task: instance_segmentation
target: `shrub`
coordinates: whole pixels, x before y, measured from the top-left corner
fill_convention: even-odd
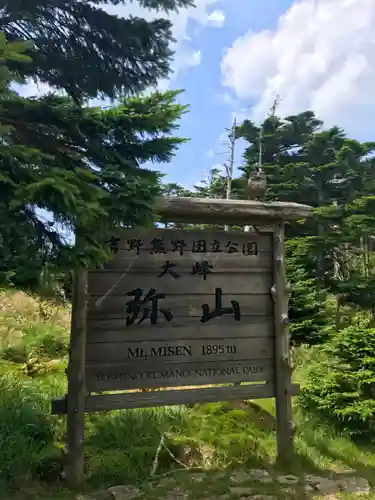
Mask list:
[[[299,397],[299,402],[302,407],[309,411],[317,412],[327,420],[333,422],[340,428],[354,437],[374,440],[375,408],[375,329],[360,328],[352,326],[334,334],[332,338],[322,350],[322,358],[313,364],[308,374],[307,382]]]

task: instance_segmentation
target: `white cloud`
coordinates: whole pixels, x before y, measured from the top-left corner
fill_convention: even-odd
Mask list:
[[[221,28],[224,25],[225,21],[225,15],[223,11],[219,10],[215,10],[210,14],[208,15],[207,20],[208,24],[217,27]]]
[[[210,13],[210,6],[215,4],[219,0],[196,0],[196,6],[181,10],[177,13],[173,12],[168,15],[173,25],[172,29],[173,37],[176,41],[172,48],[175,52],[174,60],[172,64],[172,68],[173,74],[167,84],[164,81],[164,86],[168,86],[170,82],[176,79],[179,73],[186,68],[199,65],[202,61],[201,52],[193,49],[193,36],[189,36],[189,29],[192,22],[195,23],[195,29],[193,35],[198,35],[201,28],[208,27],[214,27],[219,28],[223,26],[225,21],[225,14],[220,10],[214,10]]]
[[[185,50],[187,51],[180,50],[178,56],[174,64],[175,67],[175,71],[178,71],[184,68],[191,66],[196,66],[200,65],[202,59],[201,52],[200,50],[193,51]]]
[[[219,92],[216,96],[217,101],[221,104],[224,104],[232,106],[236,104],[236,99],[228,92]]]
[[[165,79],[161,80],[158,84],[158,90],[164,91],[168,89],[170,85],[171,81],[173,81],[181,71],[190,67],[199,66],[201,62],[201,51],[198,50],[194,51],[181,47],[173,63],[173,74],[171,79]]]
[[[267,30],[257,33],[251,31],[236,40],[224,54],[221,66],[224,86],[231,88],[240,99],[253,101],[252,119],[261,120],[270,108],[277,94],[281,97],[279,113],[283,115],[311,109],[329,125],[337,124],[346,128],[348,132],[362,137],[375,129],[373,122],[375,108],[375,0],[299,0],[280,18],[277,27],[274,31]]]

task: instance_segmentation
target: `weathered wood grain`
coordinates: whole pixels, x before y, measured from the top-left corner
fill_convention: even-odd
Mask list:
[[[279,202],[266,202],[242,200],[209,199],[172,197],[166,197],[157,199],[155,206],[156,211],[160,214],[163,219],[170,221],[206,223],[247,224],[268,224],[273,220],[293,221],[305,218],[312,215],[312,207],[295,203]]]
[[[204,403],[225,401],[258,399],[275,397],[275,389],[273,384],[255,384],[253,385],[247,385],[223,387],[214,387],[198,389],[172,390],[149,392],[143,392],[119,394],[97,395],[91,395],[86,398],[86,412],[106,411],[110,410],[138,408],[177,405],[187,405],[199,403]],[[299,385],[292,385],[292,395],[298,394],[299,390]]]
[[[123,363],[147,366],[146,361],[154,367],[157,363],[196,363],[204,360],[231,361],[249,359],[265,359],[273,357],[273,338],[264,337],[258,338],[202,339],[194,339],[145,342],[99,343],[93,343],[87,344],[86,353],[86,364],[114,364]],[[209,349],[217,351],[213,354],[209,353]],[[219,352],[215,346],[220,346]]]
[[[153,275],[147,274],[130,273],[126,274],[109,273],[104,271],[97,273],[90,273],[88,280],[88,290],[90,295],[102,296],[106,294],[110,291],[110,296],[117,295],[125,295],[135,289],[140,288],[144,291],[145,296],[150,289],[155,289],[157,293],[162,293],[166,294],[165,303],[171,295],[188,293],[192,295],[197,294],[214,294],[216,288],[221,288],[225,294],[235,294],[239,293],[252,295],[265,294],[269,293],[273,284],[273,277],[272,272],[266,273],[236,274],[238,275],[218,273],[213,272],[207,275],[206,280],[201,276],[190,273],[182,274],[176,265],[176,268],[171,268],[170,271],[178,273],[178,278],[168,274],[160,276],[164,269],[159,269],[155,270]]]
[[[215,295],[171,295],[159,301],[159,307],[167,309],[171,311],[173,315],[173,319],[169,324],[171,324],[179,318],[192,318],[193,324],[202,317],[202,304],[208,304],[211,310],[215,308]],[[105,297],[99,296],[90,296],[88,302],[88,320],[97,319],[122,319],[132,315],[126,313],[127,305],[131,297],[124,296],[113,296],[109,295]],[[232,294],[228,295],[224,293],[222,297],[222,303],[223,307],[230,307],[232,299],[240,304],[241,317],[248,316],[261,316],[273,314],[273,305],[271,294],[257,295],[250,295]],[[168,324],[162,313],[160,313],[158,322],[162,324]],[[210,320],[209,324],[220,324],[220,321],[224,316]],[[234,325],[240,323],[234,320],[232,316],[228,315],[232,320]]]
[[[159,324],[156,325],[146,324],[127,326],[125,319],[105,320],[90,320],[87,329],[87,343],[106,342],[141,341],[153,341],[189,339],[211,338],[215,339],[236,337],[240,338],[259,337],[272,337],[274,328],[273,319],[266,316],[244,316],[240,322],[234,322],[232,317],[224,316],[214,324],[207,323],[203,324],[199,322],[192,324],[191,318],[180,318],[174,322],[172,321],[169,325]]]
[[[98,392],[114,390],[127,390],[131,389],[206,385],[239,382],[272,381],[274,375],[272,361],[268,359],[234,361],[207,361],[193,365],[184,363],[173,366],[151,366],[147,369],[132,365],[98,365],[89,365],[86,369],[87,388],[89,392]]]

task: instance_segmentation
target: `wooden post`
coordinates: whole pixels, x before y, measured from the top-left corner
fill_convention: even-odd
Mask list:
[[[293,446],[293,433],[294,435],[292,416],[291,383],[291,376],[292,370],[289,346],[288,317],[288,302],[290,290],[286,282],[284,252],[284,223],[280,222],[275,226],[274,241],[274,285],[272,289],[272,294],[274,302],[275,322],[275,377],[276,399],[276,422],[277,444],[278,459],[284,463],[289,463],[293,458],[294,453]]]
[[[85,369],[86,343],[87,272],[88,271],[78,264],[75,272],[73,288],[71,332],[70,338],[69,363],[67,371],[68,383],[67,406],[67,444],[68,450],[65,474],[69,486],[75,488],[84,481],[84,413],[86,398]]]

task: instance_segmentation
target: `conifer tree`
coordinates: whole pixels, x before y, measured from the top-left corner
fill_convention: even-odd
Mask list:
[[[28,40],[33,42],[35,49],[32,53],[33,61],[29,66],[20,65],[15,60],[11,67],[24,77],[29,77],[48,84],[54,88],[63,89],[77,102],[82,102],[86,99],[99,96],[113,98],[130,93],[138,93],[147,87],[156,85],[159,79],[168,77],[172,55],[169,45],[172,39],[170,21],[162,17],[163,12],[175,11],[183,7],[192,5],[192,0],[138,0],[139,5],[155,12],[155,19],[151,21],[138,17],[121,18],[109,10],[116,6],[120,7],[128,4],[127,0],[95,0],[90,2],[83,0],[16,0],[0,2],[1,15],[0,30],[4,31],[9,40]]]
[[[173,136],[173,131],[186,108],[174,102],[176,92],[169,91],[164,94],[154,93],[147,97],[126,98],[118,106],[107,110],[77,106],[71,98],[49,95],[36,99],[23,99],[16,95],[3,103],[3,121],[7,124],[15,124],[9,136],[13,145],[11,158],[7,146],[2,146],[3,200],[10,211],[9,215],[14,221],[21,216],[33,225],[42,239],[46,238],[55,249],[65,245],[57,226],[41,219],[37,210],[46,210],[51,214],[55,223],[64,225],[73,232],[79,226],[86,234],[94,248],[100,240],[100,228],[141,225],[151,220],[153,199],[159,192],[159,173],[140,167],[146,162],[168,162],[183,139]],[[25,148],[35,153],[35,160],[24,155]]]
[[[20,267],[31,259],[25,248],[32,253],[38,272],[47,260],[63,254],[70,250],[61,231],[62,226],[74,233],[78,227],[92,251],[89,256],[94,263],[105,256],[98,246],[102,239],[101,230],[105,228],[147,224],[152,220],[154,196],[160,192],[158,173],[142,167],[147,162],[169,162],[182,139],[173,135],[186,108],[174,102],[178,92],[155,93],[144,97],[118,97],[116,107],[105,109],[84,106],[73,92],[71,96],[46,95],[39,98],[23,98],[10,90],[7,82],[1,96],[2,120],[0,155],[0,241],[3,260],[11,274],[20,276]],[[13,56],[6,61],[10,69],[3,69],[14,80],[16,62],[21,69],[22,57]],[[139,89],[147,85],[147,78],[142,83],[142,70],[139,64]],[[14,47],[30,48],[25,42],[11,42]],[[41,210],[49,213],[49,221],[41,216]],[[27,286],[34,281],[34,273],[32,280],[26,279]],[[88,90],[82,87],[80,97]],[[99,86],[96,93],[105,92]]]

